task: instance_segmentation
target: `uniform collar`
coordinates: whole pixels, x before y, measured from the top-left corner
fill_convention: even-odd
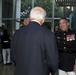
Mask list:
[[[67,31],[61,31],[64,33],[71,31],[70,27]]]

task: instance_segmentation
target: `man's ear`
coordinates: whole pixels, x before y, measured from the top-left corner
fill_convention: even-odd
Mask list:
[[[43,24],[45,21],[45,19],[43,19],[42,22]]]

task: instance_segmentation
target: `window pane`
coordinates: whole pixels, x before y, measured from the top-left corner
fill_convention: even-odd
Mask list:
[[[32,7],[32,3],[31,5],[32,1],[32,0],[27,1],[29,0],[21,0],[21,16],[20,14],[21,18],[25,18],[29,16],[29,13]]]
[[[12,18],[13,10],[13,0],[2,0],[2,18]]]
[[[40,6],[44,8],[45,9],[47,13],[47,17],[52,17],[52,0],[35,0],[35,6]]]

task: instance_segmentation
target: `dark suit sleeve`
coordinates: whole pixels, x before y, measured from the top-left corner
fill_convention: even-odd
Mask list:
[[[49,69],[52,74],[53,74],[57,71],[58,67],[58,57],[59,59],[58,54],[57,47],[54,33],[49,31],[47,32],[46,33],[45,39],[46,41],[46,56],[48,64]]]
[[[16,48],[17,36],[17,31],[16,31],[12,39],[11,44],[11,53],[10,51],[11,55],[11,59],[13,62],[15,66],[16,64]]]

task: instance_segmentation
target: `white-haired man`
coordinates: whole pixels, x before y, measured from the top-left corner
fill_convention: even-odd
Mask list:
[[[29,25],[23,27],[17,31],[14,35],[13,40],[12,38],[11,51],[11,57],[12,61],[16,63],[15,72],[15,74],[13,75],[49,75],[50,73],[54,74],[58,67],[58,55],[57,48],[55,40],[54,33],[47,29],[43,28],[45,27],[40,26],[44,23],[46,15],[46,11],[41,7],[34,7],[30,12],[30,21]]]

